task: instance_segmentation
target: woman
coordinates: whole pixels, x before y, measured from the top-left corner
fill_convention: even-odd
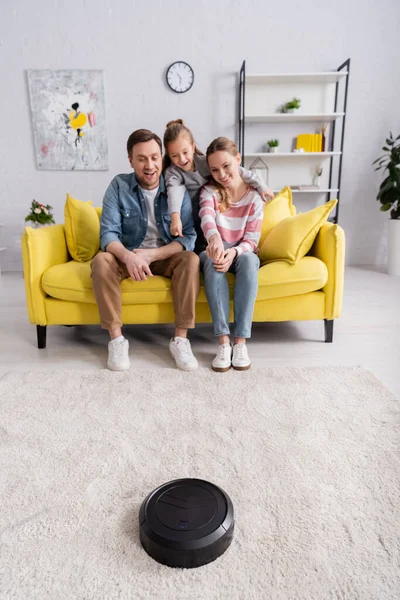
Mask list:
[[[200,210],[201,226],[208,245],[200,255],[201,266],[204,274],[205,289],[212,316],[214,333],[218,338],[219,344],[216,356],[212,362],[213,371],[224,372],[232,367],[238,370],[247,370],[251,364],[246,345],[246,339],[251,337],[251,327],[258,282],[259,259],[255,252],[260,236],[264,206],[262,199],[256,190],[246,184],[238,172],[241,158],[235,143],[226,138],[218,137],[209,146],[206,153],[208,163],[213,180],[212,184],[203,187],[200,196]],[[234,305],[234,323],[233,327],[234,339],[233,352],[230,343],[229,315],[230,309],[229,288],[226,276],[228,270],[236,275],[233,301]]]

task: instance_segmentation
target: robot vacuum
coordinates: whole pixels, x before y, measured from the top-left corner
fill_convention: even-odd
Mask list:
[[[234,528],[234,514],[233,505],[229,497],[222,489],[211,483],[199,479],[185,478],[171,481],[160,486],[149,494],[142,503],[139,514],[140,540],[145,551],[158,562],[171,567],[194,568],[210,563],[222,555],[231,544]]]

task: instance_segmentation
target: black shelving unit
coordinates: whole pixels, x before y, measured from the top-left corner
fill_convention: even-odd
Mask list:
[[[338,223],[340,201],[341,185],[345,129],[348,93],[350,73],[350,57],[335,70],[338,72],[343,71],[347,71],[347,75],[344,79],[345,88],[342,100],[343,108],[341,112],[345,113],[343,114],[341,128],[337,127],[336,120],[333,120],[328,143],[328,147],[329,151],[335,151],[335,147],[340,147],[340,155],[330,157],[329,180],[328,188],[332,189],[332,182],[334,178],[334,159],[338,157],[339,161],[336,179],[338,192],[334,195],[338,200],[335,213],[333,217],[328,220]],[[239,91],[238,124],[239,128],[238,137],[239,140],[238,145],[244,164],[245,154],[245,126],[246,122],[245,111],[246,75],[246,61],[244,60],[239,72]],[[339,98],[339,86],[342,81],[337,81],[335,90],[334,113],[338,112]],[[326,202],[330,200],[332,192],[326,192]],[[337,135],[339,129],[340,136]]]

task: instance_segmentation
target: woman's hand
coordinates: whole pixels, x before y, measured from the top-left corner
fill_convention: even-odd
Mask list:
[[[215,261],[219,261],[223,258],[224,254],[224,248],[222,240],[219,234],[215,234],[210,237],[208,245],[206,249],[206,253],[208,257],[209,257]]]
[[[217,272],[227,272],[233,262],[237,256],[237,252],[235,248],[230,248],[225,251],[223,256],[220,261],[214,261],[214,267]]]

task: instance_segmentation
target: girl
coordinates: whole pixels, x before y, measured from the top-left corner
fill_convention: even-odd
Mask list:
[[[175,236],[182,236],[182,225],[180,217],[180,211],[186,188],[192,200],[194,221],[198,238],[195,251],[204,248],[204,242],[199,223],[198,213],[199,207],[199,189],[210,180],[210,172],[205,155],[198,150],[191,132],[184,124],[181,118],[167,123],[164,138],[165,155],[163,161],[164,176],[168,194],[168,204],[171,217],[171,234]],[[251,172],[240,167],[240,174],[245,182],[256,188],[265,201],[273,196],[272,191],[267,187]]]
[[[200,209],[201,227],[208,244],[206,250],[200,254],[200,261],[204,276],[205,291],[212,316],[214,334],[220,339],[217,354],[212,363],[212,370],[220,372],[224,372],[230,369],[245,370],[251,366],[245,339],[250,337],[254,305],[258,287],[259,258],[255,253],[259,241],[264,209],[262,200],[257,191],[248,185],[241,175],[239,166],[241,158],[236,145],[227,138],[218,137],[208,146],[206,157],[213,180],[212,184],[203,187],[200,194]],[[230,343],[229,315],[230,311],[229,287],[226,276],[228,271],[236,274],[233,300],[234,308],[234,338],[233,353]]]

